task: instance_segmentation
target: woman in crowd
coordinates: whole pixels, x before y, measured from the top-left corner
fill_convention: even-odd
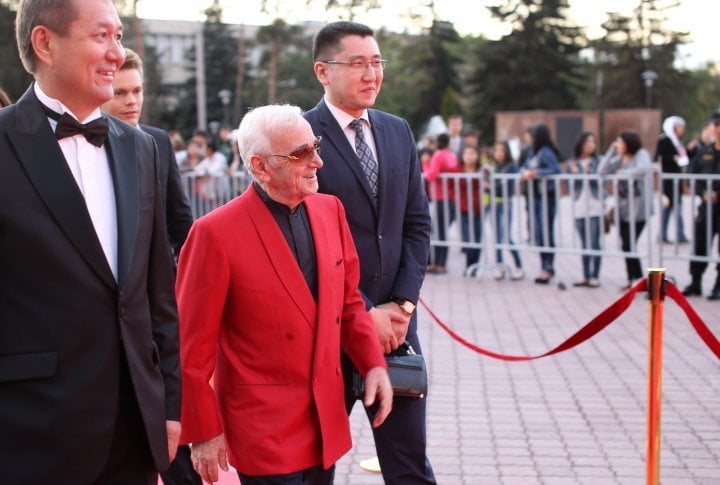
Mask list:
[[[600,175],[615,174],[624,176],[616,184],[612,184],[611,194],[616,198],[616,208],[619,219],[619,229],[623,252],[630,252],[636,250],[635,245],[652,211],[652,187],[650,154],[642,145],[639,135],[635,132],[630,130],[621,132],[601,161],[598,171]],[[636,257],[625,257],[628,284],[620,288],[624,291],[632,287],[635,282],[643,277],[640,259]]]
[[[461,233],[462,241],[480,245],[482,241],[482,229],[481,184],[481,178],[476,176],[471,178],[460,178],[459,187]],[[461,158],[461,163],[463,171],[470,176],[477,175],[480,170],[479,153],[477,147],[468,145],[463,148]],[[466,247],[461,250],[465,254],[466,262],[465,275],[474,276],[478,271],[476,265],[479,261],[482,249]]]
[[[532,181],[532,185],[528,190],[528,198],[531,224],[535,245],[554,248],[554,222],[557,206],[555,179],[543,179],[545,177],[560,173],[560,152],[552,140],[548,126],[544,124],[539,124],[533,130],[532,151],[522,167],[522,181]],[[540,252],[541,272],[535,279],[536,284],[548,284],[554,275],[554,252]]]
[[[663,122],[663,132],[658,141],[656,149],[655,160],[660,163],[663,174],[681,173],[689,162],[686,150],[682,142],[682,138],[685,132],[685,121],[680,116],[670,116]],[[682,214],[682,183],[672,179],[663,179],[662,190],[666,204],[662,211],[661,232],[659,242],[671,243],[667,236],[667,229],[671,214],[674,208],[676,213],[676,241],[680,243],[688,242],[684,229]]]
[[[574,148],[574,157],[568,161],[568,171],[572,174],[582,175],[586,177],[573,179],[571,195],[574,201],[574,208],[575,225],[580,237],[583,250],[600,251],[601,228],[603,212],[602,186],[597,178],[591,176],[597,174],[599,162],[596,150],[597,146],[595,136],[590,132],[582,132],[579,137]],[[582,254],[583,279],[575,283],[575,287],[589,287],[594,288],[599,286],[599,274],[601,263],[601,256]]]
[[[454,180],[444,181],[439,177],[441,173],[454,173],[459,171],[459,164],[456,156],[449,148],[449,136],[441,133],[437,138],[437,149],[433,154],[424,173],[426,180],[430,183],[429,190],[430,199],[435,202],[435,219],[438,240],[441,241],[441,245],[435,246],[433,263],[428,268],[428,272],[432,274],[445,274],[448,251],[448,247],[442,244],[446,239],[446,210],[447,212],[447,226],[454,221],[455,214],[454,193]]]
[[[514,243],[511,236],[512,220],[512,198],[515,192],[515,186],[514,179],[496,178],[493,197],[495,212],[495,228],[496,242],[513,245]],[[493,145],[491,154],[494,162],[496,174],[514,174],[518,172],[518,166],[513,160],[508,141],[498,141]],[[519,252],[515,249],[510,249],[514,264],[510,271],[510,279],[517,280],[524,278],[524,272]],[[498,266],[494,277],[499,280],[505,278],[506,267],[503,263],[503,250],[498,248],[496,252],[496,259]],[[487,206],[486,211],[491,209]]]

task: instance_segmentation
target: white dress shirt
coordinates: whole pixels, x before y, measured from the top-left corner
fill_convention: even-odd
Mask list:
[[[64,138],[58,142],[70,170],[84,199],[97,236],[112,272],[117,281],[117,217],[116,204],[113,180],[105,147],[97,147],[88,142],[83,135],[79,134],[74,136]],[[35,82],[34,87],[35,93],[41,103],[60,114],[67,113],[77,119],[75,115],[64,105],[58,100],[51,98],[43,92],[39,85]],[[101,113],[99,107],[84,120],[77,120],[82,123],[87,123],[100,117]],[[54,132],[58,122],[48,117],[51,128]]]
[[[355,118],[351,116],[339,108],[335,106],[325,97],[324,100],[329,110],[340,126],[354,151],[355,151],[355,129],[350,124]],[[368,115],[365,109],[359,118],[365,121],[362,124],[365,141],[370,148],[379,166],[380,161],[377,155],[377,151]]]

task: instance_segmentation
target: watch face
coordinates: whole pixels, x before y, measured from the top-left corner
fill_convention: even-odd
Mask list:
[[[415,309],[415,305],[408,301],[406,301],[402,306],[402,307],[405,312],[409,314],[413,313]]]

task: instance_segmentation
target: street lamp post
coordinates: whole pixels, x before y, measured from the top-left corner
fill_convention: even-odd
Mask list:
[[[229,123],[229,107],[230,101],[232,97],[232,92],[228,89],[223,89],[218,92],[218,96],[222,102],[223,108],[223,124],[227,126]]]
[[[641,73],[641,76],[644,81],[646,89],[646,107],[651,109],[652,105],[652,88],[655,81],[657,80],[658,76],[656,72],[651,70],[646,70]]]

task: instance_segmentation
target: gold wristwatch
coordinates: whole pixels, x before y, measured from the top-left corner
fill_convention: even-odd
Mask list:
[[[399,305],[402,312],[407,316],[411,316],[416,308],[415,304],[409,300],[400,297],[396,297],[391,300]]]

